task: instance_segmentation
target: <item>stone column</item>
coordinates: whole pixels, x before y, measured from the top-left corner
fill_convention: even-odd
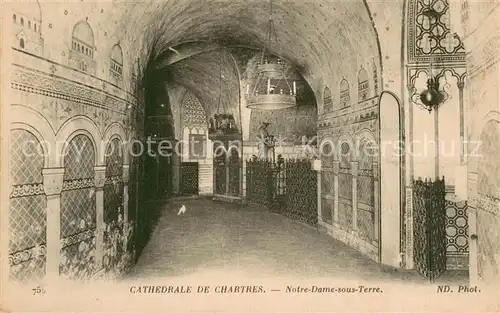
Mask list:
[[[374,183],[374,222],[375,220],[374,229],[374,240],[379,243],[380,243],[379,239],[380,221],[380,198],[379,200],[380,192],[380,184],[378,172],[379,170],[379,166],[378,161],[373,161],[372,166],[373,175]]]
[[[59,277],[60,253],[61,246],[60,223],[60,214],[61,204],[60,200],[63,184],[64,172],[64,168],[46,168],[42,170],[44,191],[47,197],[47,227],[46,232],[47,236],[46,257],[46,278],[51,282]]]
[[[96,250],[95,254],[96,266],[99,269],[102,265],[102,261],[104,254],[104,234],[105,230],[104,219],[104,195],[103,191],[104,187],[106,166],[94,166],[95,176],[95,185],[96,207]]]
[[[322,212],[322,174],[321,159],[317,159],[319,160],[314,160],[312,165],[315,171],[316,169],[317,173],[317,210],[318,220],[319,222],[323,222],[322,217],[321,210]]]
[[[123,177],[122,175],[123,181],[123,219],[124,223],[123,230],[125,236],[124,237],[125,239],[123,243],[123,250],[125,251],[127,250],[128,240],[127,233],[128,235],[129,221],[128,215],[129,199],[129,185],[128,187],[129,181],[129,173],[130,165],[126,164],[128,165],[123,165]]]
[[[465,137],[464,116],[464,85],[465,85],[464,81],[458,81],[457,84],[459,91],[459,111],[460,119],[459,123],[460,127],[459,129],[460,133],[460,145],[461,143],[460,150],[460,164],[463,164],[465,161],[465,140],[464,135]]]
[[[356,161],[352,161],[351,164],[352,186],[352,227],[353,231],[357,232],[357,184],[358,166],[358,162]]]
[[[338,223],[339,212],[339,184],[338,179],[340,167],[340,162],[338,161],[334,161],[333,164],[333,184],[334,198],[333,209],[332,224],[337,223]]]

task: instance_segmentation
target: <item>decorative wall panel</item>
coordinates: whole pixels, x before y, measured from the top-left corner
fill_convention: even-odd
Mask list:
[[[345,79],[343,79],[340,84],[340,108],[342,108],[350,106],[351,103],[349,85],[348,81]]]
[[[446,201],[446,235],[447,243],[446,247],[447,265],[447,269],[454,267],[461,268],[459,267],[466,268],[468,265],[468,253],[469,249],[468,236],[468,226],[467,205],[466,201],[457,202],[451,201]]]
[[[39,141],[33,134],[24,130],[12,130],[11,134],[10,153],[10,167],[12,186],[10,198],[9,221],[9,253],[10,279],[21,281],[30,281],[43,278],[45,274],[46,253],[46,197],[43,190],[43,181],[42,170],[44,162],[44,154]]]
[[[324,97],[323,100],[324,103],[323,108],[323,112],[329,112],[333,110],[333,100],[332,96],[331,91],[328,87],[325,87],[323,97]]]
[[[447,0],[417,0],[413,1],[409,1],[408,16],[408,64],[429,63],[432,55],[436,63],[465,63],[465,50],[462,41],[450,29],[450,22],[449,5]]]
[[[185,97],[182,103],[183,117],[182,119],[183,127],[200,127],[208,130],[208,123],[205,111],[200,102],[192,93],[188,92]]]
[[[368,75],[367,71],[363,68],[361,68],[358,74],[358,102],[361,102],[367,100],[369,93],[369,82]]]
[[[61,216],[60,220],[61,228],[61,256],[60,271],[62,275],[72,279],[87,278],[94,274],[95,268],[95,256],[96,202],[94,186],[94,180],[95,152],[91,140],[85,135],[77,135],[69,143],[64,158],[65,171],[63,185],[63,190],[61,194]]]

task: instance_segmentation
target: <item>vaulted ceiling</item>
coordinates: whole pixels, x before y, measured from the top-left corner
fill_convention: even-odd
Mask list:
[[[141,47],[142,60],[146,60],[151,47],[154,46],[157,67],[172,73],[168,77],[190,89],[198,96],[205,107],[217,105],[220,64],[218,56],[218,46],[236,46],[260,49],[265,42],[270,14],[270,4],[268,0],[169,0],[160,2],[150,1],[135,2],[126,6],[122,21],[130,40]],[[377,38],[366,3],[362,0],[339,1],[335,0],[296,0],[273,0],[273,18],[277,37],[271,48],[272,52],[292,62],[310,84],[314,91],[319,91],[323,81],[357,72],[360,60],[369,60],[380,57]],[[230,60],[225,58],[224,64],[227,77],[235,73]],[[237,106],[231,99],[228,104]]]

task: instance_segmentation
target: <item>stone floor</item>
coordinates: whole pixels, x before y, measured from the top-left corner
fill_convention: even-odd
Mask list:
[[[228,275],[232,272],[242,272],[251,277],[277,277],[345,279],[361,281],[398,281],[404,283],[428,284],[428,281],[413,271],[406,271],[383,267],[350,247],[313,228],[287,218],[281,215],[239,205],[212,201],[208,199],[198,199],[189,198],[173,200],[164,205],[164,210],[151,240],[145,248],[136,265],[126,279],[172,278],[199,274],[210,271],[219,275]],[[441,276],[439,283],[463,283],[467,281],[467,273],[450,271]],[[177,212],[182,204],[186,204],[187,212],[183,215],[177,217]]]

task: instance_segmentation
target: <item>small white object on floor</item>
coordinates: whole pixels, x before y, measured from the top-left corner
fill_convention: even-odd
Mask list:
[[[185,213],[186,212],[186,208],[185,205],[182,205],[182,206],[179,210],[177,215],[180,215]]]

